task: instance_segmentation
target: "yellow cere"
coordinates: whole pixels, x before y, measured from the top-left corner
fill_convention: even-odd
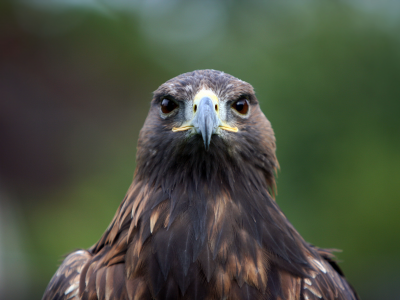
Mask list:
[[[217,105],[219,110],[219,100],[217,96],[214,92],[210,90],[203,89],[199,91],[194,98],[193,103],[193,108],[196,106],[198,106],[201,99],[205,97],[207,97],[211,99],[215,107],[215,105]]]

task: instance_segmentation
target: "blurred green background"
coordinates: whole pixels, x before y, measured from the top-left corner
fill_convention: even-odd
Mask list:
[[[207,68],[222,70],[250,83],[254,86],[263,111],[272,123],[277,139],[277,153],[281,166],[278,176],[278,202],[287,216],[307,241],[321,247],[344,249],[338,255],[342,268],[363,299],[400,299],[400,257],[399,253],[400,205],[400,2],[346,1],[219,1],[61,0],[55,1],[1,1],[0,8],[0,289],[1,299],[39,299],[64,254],[78,248],[87,248],[96,242],[109,224],[132,179],[138,133],[147,114],[153,91],[165,81],[183,72]]]

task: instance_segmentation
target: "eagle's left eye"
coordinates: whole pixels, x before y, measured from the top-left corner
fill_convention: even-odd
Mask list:
[[[237,101],[233,103],[232,108],[234,109],[241,114],[246,114],[248,111],[249,107],[249,103],[247,99],[246,98],[242,98]]]
[[[164,98],[161,103],[161,111],[165,114],[171,113],[172,111],[178,107],[177,103],[176,103],[172,100],[165,98]]]

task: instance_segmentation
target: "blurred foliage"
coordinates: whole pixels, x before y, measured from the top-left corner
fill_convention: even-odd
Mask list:
[[[220,69],[253,84],[264,112],[275,129],[281,170],[278,174],[278,203],[306,240],[318,246],[343,249],[338,255],[342,268],[363,299],[400,299],[397,285],[400,279],[399,236],[400,191],[398,187],[400,163],[399,147],[400,111],[400,26],[396,18],[382,10],[376,12],[345,2],[274,3],[267,1],[170,1],[113,1],[92,2],[56,1],[4,2],[0,4],[0,179],[0,205],[11,211],[10,217],[0,222],[0,293],[10,299],[40,298],[62,255],[78,248],[87,248],[96,242],[110,222],[131,181],[135,165],[135,146],[139,131],[146,116],[152,91],[168,79],[187,71],[207,68]],[[11,243],[12,236],[20,241]]]

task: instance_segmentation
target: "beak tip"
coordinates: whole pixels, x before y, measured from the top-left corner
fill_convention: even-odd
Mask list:
[[[205,150],[208,151],[210,147],[211,137],[212,133],[211,135],[205,134],[202,135],[204,146],[205,146]]]
[[[210,147],[210,141],[206,141],[208,142],[204,141],[205,150],[208,151],[209,151]]]

